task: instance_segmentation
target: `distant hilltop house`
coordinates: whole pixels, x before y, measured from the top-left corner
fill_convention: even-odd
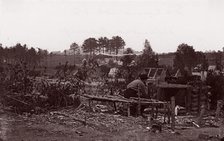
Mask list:
[[[52,51],[51,54],[57,55],[61,55],[64,54],[60,51]]]
[[[52,51],[51,54],[58,55],[74,55],[74,51],[69,49],[65,50],[63,52],[61,51]]]

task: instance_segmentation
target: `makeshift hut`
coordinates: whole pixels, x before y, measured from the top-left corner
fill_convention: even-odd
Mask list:
[[[175,96],[175,103],[180,106],[185,107],[186,111],[190,111],[191,103],[191,86],[187,85],[175,84],[158,84],[157,87],[157,99],[163,101],[170,101],[171,97]]]

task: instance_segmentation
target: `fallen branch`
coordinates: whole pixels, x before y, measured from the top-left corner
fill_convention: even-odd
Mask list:
[[[12,99],[25,105],[31,106],[31,104],[29,104],[23,101],[17,99],[9,96],[7,94],[6,97]]]
[[[70,118],[70,119],[80,122],[85,125],[87,125],[86,118],[85,116],[85,120],[78,119],[66,114],[58,112],[53,112],[53,114],[59,115]]]
[[[118,97],[109,97],[103,96],[105,97],[101,96],[87,95],[82,95],[82,96],[87,98],[91,100],[103,101],[118,102],[128,103],[133,102],[133,100],[122,98],[122,99]]]
[[[198,128],[200,128],[200,127],[197,123],[193,122],[191,123]]]

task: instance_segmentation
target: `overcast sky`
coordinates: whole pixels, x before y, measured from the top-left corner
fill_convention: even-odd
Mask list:
[[[38,47],[52,51],[68,49],[71,43],[75,42],[81,45],[86,38],[93,37],[97,38],[104,36],[110,38],[113,36],[120,36],[126,41],[126,47],[130,47],[136,50],[142,50],[145,38],[149,40],[154,51],[158,53],[167,52],[172,52],[176,51],[178,45],[182,43],[186,43],[193,46],[197,50],[203,51],[214,50],[221,50],[224,45],[224,0],[0,0],[0,42],[5,46],[10,46],[19,43],[26,44],[30,47]]]

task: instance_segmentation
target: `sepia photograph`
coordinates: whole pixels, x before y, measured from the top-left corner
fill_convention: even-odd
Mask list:
[[[224,141],[224,0],[219,0],[0,0],[0,141]]]

